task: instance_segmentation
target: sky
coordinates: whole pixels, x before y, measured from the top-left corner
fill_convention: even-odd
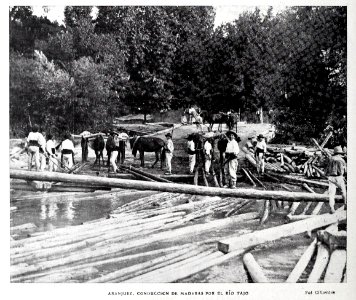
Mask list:
[[[215,27],[225,23],[232,22],[239,17],[240,14],[245,11],[253,11],[256,6],[238,6],[227,5],[223,6],[215,6],[216,12]],[[56,21],[60,24],[63,24],[64,14],[63,16],[64,7],[66,6],[61,6],[47,6],[46,7],[40,6],[33,6],[33,10],[35,15],[46,15],[48,19],[52,21]],[[273,6],[275,12],[279,11],[285,8],[284,6]],[[268,6],[259,6],[261,12],[267,11]]]

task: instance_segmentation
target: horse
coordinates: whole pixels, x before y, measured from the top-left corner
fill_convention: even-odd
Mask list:
[[[228,122],[228,115],[224,113],[220,112],[221,113],[216,113],[214,114],[207,111],[203,111],[201,114],[201,115],[203,118],[204,122],[206,122],[209,124],[208,129],[209,132],[211,132],[214,124],[219,124],[218,129],[218,131],[222,132],[222,124]]]
[[[106,142],[106,146],[105,146],[107,153],[107,167],[110,168],[110,161],[111,153],[116,149],[116,145],[114,139],[112,135],[110,135],[107,140]]]
[[[233,130],[235,125],[237,126],[237,123],[239,119],[239,114],[237,113],[231,113],[226,115],[226,123],[229,129],[229,130]],[[237,127],[235,129],[237,132]]]
[[[99,164],[99,168],[100,166],[100,157],[101,159],[104,164],[103,151],[105,147],[105,141],[103,136],[102,135],[98,135],[98,137],[97,135],[92,143],[91,147],[95,152],[96,160],[95,158],[94,167],[98,161]]]
[[[160,138],[156,137],[144,137],[136,136],[138,137],[133,137],[129,139],[131,148],[132,150],[132,154],[133,154],[135,158],[138,150],[140,154],[141,166],[142,167],[144,167],[144,152],[155,152],[156,158],[156,159],[151,168],[154,168],[155,164],[161,159],[161,170],[163,167],[163,161],[162,150],[165,145],[165,141]]]

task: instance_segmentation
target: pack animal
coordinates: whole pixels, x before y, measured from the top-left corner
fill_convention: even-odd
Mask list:
[[[151,167],[154,168],[155,164],[161,159],[161,170],[163,167],[163,161],[162,150],[165,144],[164,140],[160,138],[156,137],[138,137],[140,136],[136,137],[130,138],[130,145],[132,150],[132,154],[136,157],[137,151],[140,153],[141,167],[144,167],[144,152],[155,152],[156,157],[155,161]]]
[[[92,148],[95,152],[96,160],[95,158],[94,166],[98,163],[100,168],[100,157],[101,159],[104,164],[103,151],[105,147],[105,141],[103,136],[102,135],[98,135],[100,136],[95,137],[94,141],[93,141],[91,146]]]
[[[208,123],[208,131],[211,132],[213,128],[214,124],[219,124],[218,127],[218,131],[222,132],[222,124],[225,123],[227,124],[228,122],[228,118],[227,114],[223,113],[218,113],[214,114],[207,111],[203,111],[201,114],[202,118],[203,118],[204,122]]]

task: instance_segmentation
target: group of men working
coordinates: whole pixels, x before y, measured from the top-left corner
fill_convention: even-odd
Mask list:
[[[35,162],[36,171],[44,171],[46,166],[46,161],[48,158],[48,171],[52,172],[57,170],[59,165],[69,169],[75,164],[74,159],[74,145],[71,139],[71,135],[69,133],[65,134],[64,140],[59,146],[55,146],[54,138],[52,134],[47,134],[47,142],[44,136],[39,130],[39,126],[35,124],[32,129],[27,138],[25,147],[28,151],[28,170],[32,170],[32,165],[33,159]],[[57,158],[56,152],[56,148],[61,148],[62,156],[60,162]]]

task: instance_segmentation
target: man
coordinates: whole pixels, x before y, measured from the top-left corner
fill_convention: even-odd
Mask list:
[[[120,141],[118,134],[116,132],[112,131],[110,134],[110,143],[112,143],[112,145],[110,147],[110,158],[109,156],[110,164],[112,165],[114,173],[117,173],[118,171],[117,164],[116,166],[116,161],[118,157],[119,153]],[[108,138],[107,145],[108,147],[108,142],[109,140]]]
[[[75,163],[74,158],[74,145],[71,139],[71,135],[72,134],[66,133],[64,138],[66,139],[61,143],[62,153],[61,162],[63,166],[69,168],[69,169],[72,168]]]
[[[125,158],[126,142],[129,138],[129,136],[124,132],[122,128],[119,128],[119,133],[118,137],[119,141],[118,156],[118,162],[122,164],[124,163]]]
[[[39,131],[39,126],[35,124],[34,126],[33,124],[32,130],[29,134],[27,139],[27,143],[28,155],[29,155],[28,160],[28,170],[31,171],[32,165],[32,160],[34,159],[35,161],[36,171],[40,171],[40,152],[39,154],[40,149],[40,147],[45,154],[45,140],[43,136]]]
[[[239,147],[238,142],[242,141],[241,140],[234,131],[229,131],[225,134],[228,138],[228,142],[226,147],[225,158],[226,159],[225,164],[227,164],[228,168],[229,180],[230,188],[236,188],[237,170],[238,163],[237,156],[239,152]]]
[[[187,139],[188,139],[187,145],[187,149],[189,161],[189,174],[193,174],[196,161],[196,155],[195,144],[193,140],[193,136],[191,135],[189,135]]]
[[[165,146],[165,156],[167,168],[167,172],[164,174],[168,175],[172,174],[171,160],[172,160],[174,148],[172,137],[171,133],[168,133],[165,135],[167,139],[167,142]]]
[[[48,139],[46,145],[46,152],[49,158],[48,164],[48,168],[49,172],[55,172],[57,169],[56,155],[56,151],[54,142],[54,138],[52,134],[48,134],[47,137]]]
[[[264,137],[261,133],[257,138],[257,143],[255,149],[255,155],[257,167],[257,173],[260,174],[264,175],[264,171],[265,165],[264,158],[267,151],[267,147],[265,142]]]
[[[82,163],[87,162],[88,160],[88,148],[89,142],[88,137],[90,134],[90,132],[86,131],[85,131],[81,133],[81,139],[82,157]]]
[[[333,156],[330,157],[326,170],[325,174],[328,178],[329,186],[329,202],[331,213],[335,213],[335,198],[336,188],[339,188],[341,191],[344,203],[346,209],[347,203],[346,192],[346,188],[344,179],[344,175],[346,172],[346,163],[344,159],[340,156],[344,153],[341,146],[336,146],[334,150]]]
[[[254,154],[254,148],[257,143],[257,140],[252,136],[250,136],[250,138],[249,136],[245,146],[248,151]]]
[[[212,156],[212,150],[213,152],[212,145],[212,138],[209,138],[205,141],[204,146],[204,154],[205,162],[204,167],[205,165],[205,170],[206,174],[209,174],[210,166],[211,166]]]

